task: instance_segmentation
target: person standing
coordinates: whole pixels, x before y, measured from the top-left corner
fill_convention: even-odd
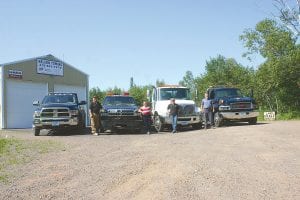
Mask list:
[[[177,131],[176,126],[177,128],[177,121],[179,110],[179,105],[175,103],[175,99],[173,98],[171,98],[170,101],[170,103],[167,108],[169,114],[171,118],[172,124],[172,133],[176,133]]]
[[[212,105],[212,101],[208,99],[208,94],[206,91],[205,96],[206,97],[202,99],[201,106],[201,110],[204,115],[205,124],[205,128],[207,128],[208,123],[209,124],[211,125],[212,109],[213,109]]]
[[[140,106],[139,112],[141,113],[145,129],[148,135],[150,134],[151,122],[151,108],[148,103],[149,102],[143,102],[143,106],[141,108]]]
[[[100,127],[100,110],[102,107],[102,106],[98,101],[96,96],[95,95],[92,99],[92,101],[89,108],[89,112],[91,120],[91,130],[93,135],[98,135]]]

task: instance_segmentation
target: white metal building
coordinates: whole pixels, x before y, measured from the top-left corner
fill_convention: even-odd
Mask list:
[[[50,92],[75,92],[78,94],[79,102],[83,100],[88,102],[88,75],[72,66],[51,55],[48,55],[9,63],[0,65],[0,128],[28,128],[32,127],[32,118],[34,110],[36,109],[32,104],[34,100],[42,101],[43,97]],[[85,108],[87,111],[87,104]]]

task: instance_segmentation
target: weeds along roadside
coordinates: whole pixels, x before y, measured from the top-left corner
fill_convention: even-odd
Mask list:
[[[9,181],[13,176],[10,169],[16,168],[31,161],[36,158],[43,154],[49,153],[55,151],[64,149],[63,144],[57,141],[43,140],[44,141],[38,140],[25,140],[13,138],[0,138],[0,183],[9,183]]]

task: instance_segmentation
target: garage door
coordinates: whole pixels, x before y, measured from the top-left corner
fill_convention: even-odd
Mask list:
[[[10,80],[6,82],[6,89],[7,95],[6,94],[7,111],[7,128],[28,128],[32,127],[32,123],[33,113],[36,107],[32,105],[33,101],[37,100],[41,101],[48,92],[48,87],[47,83],[34,83],[30,82],[12,81]]]

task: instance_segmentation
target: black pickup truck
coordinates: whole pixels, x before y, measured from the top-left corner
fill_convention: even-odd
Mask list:
[[[138,106],[137,106],[133,97],[126,95],[112,95],[110,96],[106,96],[103,101],[102,104],[103,108],[101,111],[101,118],[102,128],[101,132],[108,130],[114,131],[118,129],[125,129],[133,131],[141,131],[143,126],[141,117],[139,112],[138,111]]]
[[[33,118],[33,125],[34,135],[37,136],[40,134],[40,129],[53,129],[51,130],[69,128],[82,129],[86,126],[85,122],[86,114],[82,106],[86,104],[86,101],[78,102],[78,98],[76,93],[51,93],[46,95],[41,103],[38,101],[34,101],[32,105],[38,106],[34,113]]]
[[[214,113],[214,123],[216,127],[222,126],[223,123],[227,121],[242,121],[247,122],[250,124],[256,124],[259,113],[255,111],[257,108],[255,100],[251,97],[247,97],[243,95],[241,91],[237,88],[221,87],[212,87],[207,90],[208,94],[208,98],[212,100],[212,103],[214,107],[215,112]]]

